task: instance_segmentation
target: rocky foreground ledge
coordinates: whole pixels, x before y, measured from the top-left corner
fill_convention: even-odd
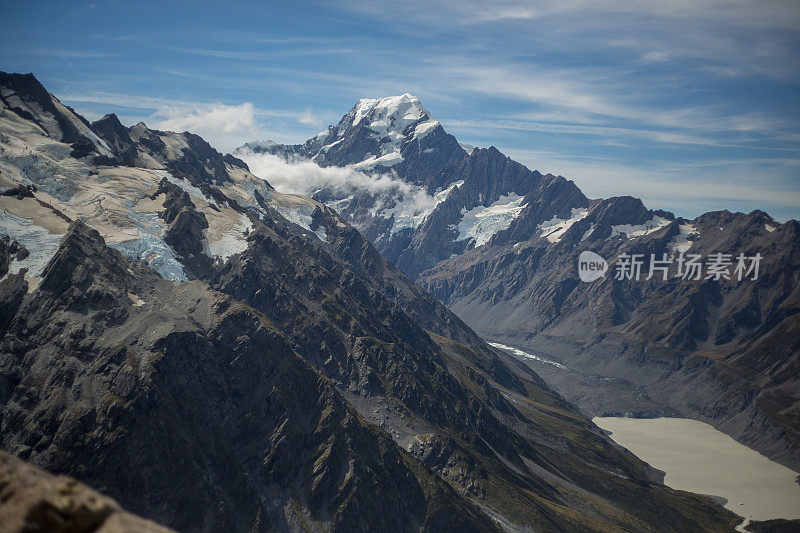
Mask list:
[[[0,450],[0,523],[4,532],[9,533],[25,532],[72,533],[167,533],[171,530],[127,512],[114,500],[99,493],[67,476],[56,476],[34,467]]]

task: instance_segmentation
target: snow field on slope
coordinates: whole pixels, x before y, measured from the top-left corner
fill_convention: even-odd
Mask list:
[[[312,216],[314,209],[309,205],[302,204],[298,205],[282,205],[273,203],[271,206],[273,208],[285,218],[290,221],[315,234],[321,240],[327,242],[327,235],[324,226],[318,226],[315,231],[310,228],[314,220]]]
[[[116,249],[129,258],[141,261],[147,264],[152,268],[163,278],[169,280],[185,281],[188,279],[181,264],[178,260],[170,246],[164,241],[163,236],[166,228],[163,220],[155,213],[140,212],[135,210],[132,203],[129,213],[129,217],[135,228],[124,231],[137,237],[120,242],[109,242],[108,245]]]
[[[16,241],[27,249],[29,253],[28,257],[20,261],[14,259],[9,266],[9,272],[16,274],[23,268],[27,269],[27,278],[40,276],[47,263],[57,251],[63,235],[52,234],[46,229],[35,224],[32,219],[18,216],[5,210],[0,210],[0,235],[5,235]]]

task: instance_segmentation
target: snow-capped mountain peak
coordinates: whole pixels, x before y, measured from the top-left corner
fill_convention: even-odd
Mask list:
[[[282,180],[303,176],[298,180],[293,180],[292,187],[302,187],[299,191],[344,213],[356,227],[377,239],[377,232],[383,233],[384,244],[391,242],[399,233],[405,239],[454,190],[458,179],[438,172],[459,163],[469,156],[453,136],[448,134],[415,95],[405,94],[380,98],[363,98],[357,101],[336,125],[330,126],[302,144],[282,145],[261,141],[248,143],[235,151],[236,156],[248,161],[268,179]],[[339,171],[324,167],[339,167]]]
[[[459,161],[468,155],[458,145],[454,137],[448,135],[416,96],[405,93],[400,95],[377,98],[363,98],[357,101],[336,125],[331,125],[301,145],[277,145],[270,142],[258,141],[249,143],[242,148],[241,155],[248,151],[280,155],[288,159],[309,159],[323,166],[351,166],[357,170],[373,173],[393,172],[402,179],[419,184],[423,168],[426,176],[445,166]],[[436,183],[430,190],[447,185],[447,183]]]
[[[396,127],[403,127],[423,119],[432,120],[428,111],[416,96],[406,93],[399,96],[393,96],[376,99],[363,98],[359,100],[349,113],[347,119],[352,115],[352,125],[356,126],[363,121],[369,127],[382,126],[381,121],[387,124],[396,124]]]
[[[337,127],[327,130],[322,149],[326,151],[338,144],[349,134],[365,128],[368,137],[378,142],[377,150],[372,151],[361,161],[356,164],[360,168],[373,168],[377,166],[392,167],[403,160],[401,153],[405,143],[419,141],[440,125],[430,114],[417,97],[405,92],[403,95],[386,97],[376,99],[364,98],[358,101],[349,112],[340,122]]]

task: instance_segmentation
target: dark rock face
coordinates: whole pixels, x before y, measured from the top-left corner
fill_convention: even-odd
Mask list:
[[[21,304],[23,299],[27,292],[28,284],[23,273],[11,274],[0,281],[0,335],[4,334]]]
[[[292,349],[319,318],[303,313],[289,340],[279,333],[286,321],[279,310],[265,315],[196,282],[166,283],[146,267],[106,248],[98,234],[77,221],[48,267],[40,286],[23,305],[2,342],[3,380],[2,447],[52,471],[67,473],[103,489],[133,511],[179,529],[269,530],[292,529],[307,521],[332,530],[491,530],[492,523],[429,471],[440,471],[474,496],[505,507],[484,479],[512,479],[501,463],[486,462],[498,451],[525,470],[531,469],[521,457],[542,465],[557,464],[558,470],[588,487],[618,479],[608,497],[633,510],[645,493],[661,502],[670,492],[647,481],[646,470],[631,458],[608,456],[608,468],[621,469],[634,483],[589,467],[590,454],[577,463],[542,442],[536,447],[495,418],[494,412],[524,421],[527,416],[505,401],[488,379],[474,373],[475,384],[485,390],[486,401],[473,396],[424,354],[436,354],[436,344],[407,338],[416,348],[403,348],[403,335],[425,337],[409,322],[392,326],[400,334],[388,359],[381,353],[391,345],[361,334],[352,361],[366,373],[365,394],[371,381],[405,405],[413,419],[455,428],[456,438],[432,437],[431,445],[412,446],[412,458],[381,430],[366,423],[332,385]],[[682,497],[667,505],[699,529],[731,520],[708,502]],[[544,507],[529,516],[546,529],[567,527],[568,521]],[[496,361],[489,364],[489,375],[506,372],[506,381],[522,385],[525,374]],[[664,503],[636,511],[637,519],[659,523]],[[552,487],[531,476],[523,484],[553,498]],[[480,354],[471,351],[457,357],[454,343],[444,352],[464,363]],[[597,444],[607,441],[587,428],[582,431]],[[480,440],[463,440],[477,429]],[[534,439],[553,439],[554,433],[544,433]],[[491,408],[469,406],[487,401]],[[263,257],[254,246],[251,257]],[[392,366],[413,364],[409,370]],[[270,274],[293,276],[282,270]],[[351,306],[353,317],[363,314]]]
[[[80,121],[88,131],[89,123],[64,105],[66,112],[73,116],[66,116],[64,110],[57,108],[56,104],[57,100],[50,94],[32,74],[17,74],[0,72],[0,86],[10,90],[11,94],[0,96],[2,103],[23,118],[34,122],[55,139],[73,145],[75,149],[74,157],[82,157],[96,151],[95,146],[78,127],[76,120]],[[49,117],[53,122],[42,120],[43,115]]]
[[[240,160],[230,155],[223,156],[199,136],[187,132],[179,133],[151,130],[143,123],[127,128],[120,123],[117,115],[109,114],[91,124],[92,130],[108,144],[116,158],[95,161],[96,164],[119,164],[130,166],[152,167],[155,163],[178,173],[191,175],[201,182],[220,184],[231,179],[225,164],[247,170],[247,166]],[[177,151],[166,144],[164,138],[169,139],[171,143],[182,147]]]
[[[756,533],[792,533],[798,531],[800,528],[800,520],[773,519],[775,520],[759,521],[750,522],[745,528],[746,531],[750,531]]]
[[[163,204],[165,209],[158,215],[168,224],[164,237],[165,242],[179,255],[186,270],[195,278],[210,268],[212,260],[204,251],[204,230],[208,228],[208,223],[205,215],[197,210],[188,193],[178,186],[163,178],[154,196],[164,193],[166,197]]]
[[[116,155],[119,164],[134,166],[139,155],[134,142],[129,133],[128,128],[123,126],[116,114],[111,113],[92,123],[91,127],[93,131],[106,141]]]
[[[136,165],[147,166],[145,156],[150,158],[170,169],[182,173],[192,175],[199,181],[210,183],[220,184],[230,179],[225,163],[224,157],[201,138],[193,134],[186,132],[182,133],[164,132],[149,129],[144,123],[140,123],[128,129],[129,135],[134,141],[139,154]],[[172,146],[167,146],[164,139],[169,139],[172,145],[178,145],[177,149]]]
[[[191,175],[204,181],[220,184],[229,177],[223,156],[197,135],[184,131],[183,136],[188,146],[188,150],[183,151],[182,157],[170,164],[169,168]]]
[[[6,236],[0,236],[0,337],[5,332],[27,293],[28,285],[23,272],[16,274],[9,274],[9,264],[12,259],[24,259],[29,254],[28,250]]]
[[[3,531],[9,533],[165,533],[171,531],[155,523],[125,512],[116,502],[65,476],[54,476],[23,462],[0,450],[0,521],[3,525]]]
[[[414,233],[411,243],[397,257],[398,267],[412,277],[446,259],[475,247],[474,240],[457,240],[459,236],[454,228],[462,218],[463,212],[479,206],[488,207],[503,196],[515,194],[524,198],[522,203],[528,206],[508,228],[493,237],[507,240],[530,235],[536,228],[536,224],[560,214],[568,214],[572,208],[588,205],[588,201],[573,183],[560,177],[542,175],[523,166],[504,155],[495,148],[477,149],[459,165],[446,171],[450,178],[463,182],[433,212]]]
[[[17,259],[23,259],[27,256],[28,251],[16,241],[12,240],[6,235],[0,235],[0,278],[4,277],[9,270],[10,261]]]
[[[44,275],[39,292],[18,312],[14,326],[3,339],[3,375],[14,387],[3,391],[2,447],[51,470],[76,475],[125,502],[127,507],[182,530],[214,528],[230,530],[270,530],[290,528],[288,521],[321,521],[329,530],[366,530],[407,529],[412,523],[426,529],[441,521],[474,530],[492,529],[492,525],[435,478],[410,468],[411,459],[384,435],[364,423],[327,381],[295,354],[264,316],[195,282],[176,284],[162,281],[153,272],[105,247],[98,233],[76,222]],[[78,392],[87,387],[96,389],[90,398]],[[83,398],[78,404],[68,401],[75,393]],[[38,384],[42,378],[48,383],[46,394]]]

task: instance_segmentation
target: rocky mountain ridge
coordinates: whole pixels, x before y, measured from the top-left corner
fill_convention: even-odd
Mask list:
[[[0,75],[0,166],[1,208],[0,273],[0,446],[16,456],[57,473],[68,474],[117,499],[127,509],[176,529],[249,531],[490,530],[725,530],[739,519],[707,498],[666,488],[651,468],[618,447],[527,367],[486,345],[470,328],[401,273],[335,211],[307,197],[281,193],[248,172],[246,166],[183,133],[159,132],[141,125],[120,129],[111,115],[91,125],[101,143],[83,154],[41,125],[56,120],[48,110],[17,105],[32,99],[15,85],[23,75]],[[71,111],[57,109],[66,121],[86,124]]]

